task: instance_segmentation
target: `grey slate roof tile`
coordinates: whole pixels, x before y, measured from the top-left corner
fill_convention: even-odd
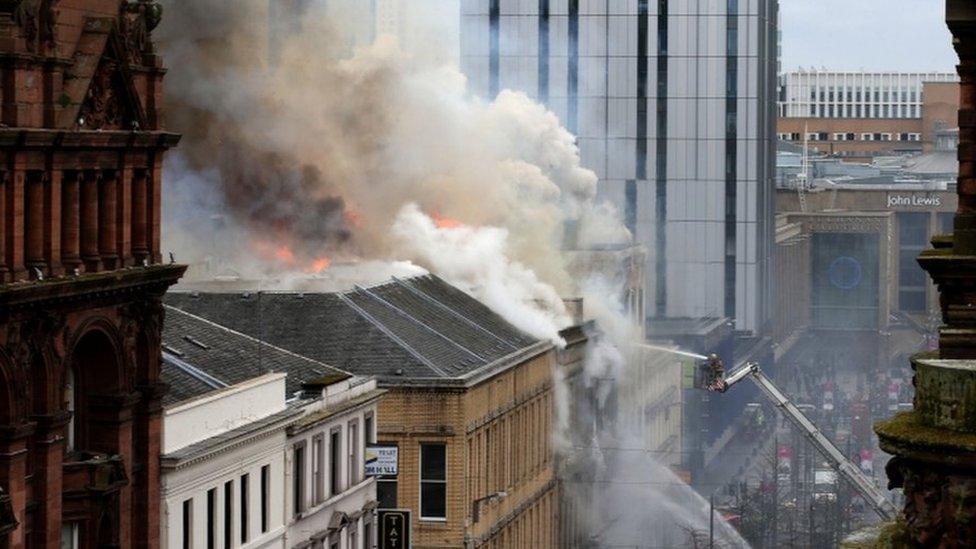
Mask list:
[[[393,376],[401,369],[403,378],[460,378],[485,365],[538,342],[522,333],[474,298],[433,275],[396,281],[367,289],[360,288],[343,294],[327,293],[271,293],[251,294],[170,292],[165,298],[168,305],[205,318],[279,347],[359,375]]]
[[[173,307],[167,307],[163,333],[164,352],[162,373],[163,381],[170,385],[170,390],[164,399],[164,404],[171,404],[202,395],[223,386],[234,385],[270,372],[286,372],[286,392],[289,396],[301,388],[301,384],[327,375],[346,374],[320,362],[277,348],[207,319],[201,318]],[[192,373],[197,370],[222,385],[211,385]]]

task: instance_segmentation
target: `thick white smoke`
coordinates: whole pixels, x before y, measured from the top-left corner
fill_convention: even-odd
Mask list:
[[[522,93],[504,91],[490,102],[467,93],[465,78],[453,64],[433,63],[404,54],[390,36],[350,49],[341,29],[352,26],[316,3],[293,21],[279,23],[275,62],[267,44],[276,25],[267,22],[267,2],[213,0],[170,6],[158,38],[171,70],[167,81],[173,128],[186,134],[169,179],[175,196],[217,196],[209,205],[221,214],[228,238],[202,246],[223,251],[214,261],[225,271],[250,274],[259,263],[267,273],[320,271],[316,266],[351,258],[413,261],[476,294],[531,334],[555,340],[567,321],[559,296],[579,293],[560,253],[568,227],[572,227],[574,241],[626,241],[629,237],[610,205],[595,202],[597,176],[581,166],[576,142],[554,114]],[[166,232],[167,242],[192,246],[196,234],[213,232],[183,225]],[[202,211],[185,218],[211,220],[210,212]]]
[[[613,207],[596,199],[597,175],[582,167],[575,140],[554,114],[522,93],[504,91],[491,101],[471,95],[458,68],[436,55],[408,56],[390,36],[351,46],[347,29],[361,27],[356,15],[322,11],[325,4],[312,2],[305,13],[278,13],[279,21],[269,21],[267,0],[203,0],[186,4],[171,0],[157,38],[171,71],[166,77],[172,129],[185,134],[184,142],[168,166],[168,200],[178,200],[163,237],[190,263],[209,261],[212,271],[262,277],[263,283],[297,287],[301,278],[328,272],[327,264],[357,262],[375,272],[410,272],[415,264],[466,290],[527,333],[562,344],[558,331],[570,322],[560,296],[583,297],[588,315],[596,318],[604,334],[586,360],[582,383],[597,394],[597,408],[607,405],[616,384],[626,379],[630,349],[641,335],[622,310],[623,279],[582,276],[570,268],[564,247],[627,244],[631,238]],[[581,418],[570,418],[571,396],[561,372],[554,373],[557,447],[573,452],[573,431]],[[604,458],[596,435],[586,449],[610,477],[630,461]],[[616,501],[634,514],[648,508],[643,498]],[[607,487],[584,505],[612,501],[621,494]]]
[[[524,331],[539,338],[560,341],[559,327],[567,325],[570,321],[563,312],[561,299],[553,287],[541,281],[534,272],[512,257],[508,230],[496,227],[472,227],[465,225],[453,227],[439,227],[412,202],[402,208],[392,227],[393,238],[404,247],[400,249],[470,294],[479,296],[484,303]]]

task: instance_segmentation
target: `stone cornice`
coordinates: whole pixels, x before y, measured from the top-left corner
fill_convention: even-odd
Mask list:
[[[17,148],[40,149],[90,149],[94,148],[111,149],[166,149],[174,147],[181,140],[181,135],[165,131],[75,130],[6,127],[0,129],[0,150]]]
[[[21,311],[54,306],[62,307],[73,302],[88,301],[94,298],[128,295],[144,298],[147,292],[160,296],[181,277],[186,269],[185,265],[172,264],[128,268],[110,271],[48,279],[41,281],[27,281],[4,284],[0,285],[0,311],[7,315]]]

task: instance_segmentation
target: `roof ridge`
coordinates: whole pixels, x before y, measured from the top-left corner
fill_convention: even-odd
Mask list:
[[[421,327],[460,349],[469,355],[483,362],[487,363],[489,359],[476,353],[450,338],[450,337],[429,326],[404,310],[368,289],[363,288],[356,286],[358,290],[366,293],[366,295],[382,303]]]
[[[412,347],[366,311],[356,304],[344,293],[337,293],[338,298],[345,303],[357,313],[401,347],[406,350],[409,354],[439,375],[446,377],[453,377],[435,364]]]
[[[168,304],[164,304],[164,308],[180,313],[189,317],[203,322],[225,331],[252,341],[258,344],[286,354],[290,356],[310,362],[353,377],[357,377],[352,373],[337,367],[307,356],[279,347],[268,342],[243,333],[194,314],[188,312]]]
[[[404,280],[397,277],[393,277],[394,282],[438,307],[449,312],[467,324],[482,332],[487,334],[513,350],[518,350],[519,348],[493,332],[445,304],[436,298],[417,288],[411,282],[416,279]]]

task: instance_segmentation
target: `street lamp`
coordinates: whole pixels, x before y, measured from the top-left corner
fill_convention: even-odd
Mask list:
[[[473,501],[472,502],[472,523],[478,523],[480,516],[480,510],[481,504],[493,501],[499,501],[507,497],[507,492],[503,491],[499,491]]]

